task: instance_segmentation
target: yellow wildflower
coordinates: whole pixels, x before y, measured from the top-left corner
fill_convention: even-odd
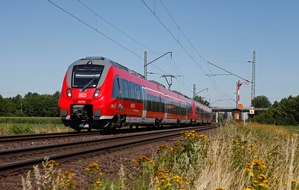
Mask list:
[[[258,160],[254,160],[253,162],[253,166],[257,166],[261,167],[261,169],[267,168],[266,167],[266,166],[262,161]]]
[[[60,165],[59,164],[59,163],[53,160],[49,160],[47,163],[46,167],[48,168],[52,167]]]
[[[263,183],[257,184],[260,186],[258,187],[268,188],[267,184]]]
[[[257,178],[263,180],[267,179],[265,178],[267,177],[263,174],[259,174]]]
[[[100,181],[96,181],[94,184],[95,187],[102,187],[102,182]]]
[[[88,167],[92,168],[99,169],[99,165],[95,162],[93,162],[89,164]]]

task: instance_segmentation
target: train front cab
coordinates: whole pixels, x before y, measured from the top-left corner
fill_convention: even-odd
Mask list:
[[[59,105],[60,115],[61,119],[65,126],[69,126],[79,131],[83,128],[90,130],[93,128],[101,128],[106,125],[107,125],[111,118],[111,113],[107,107],[111,100],[112,83],[110,79],[113,78],[113,73],[110,68],[112,67],[99,64],[94,64],[89,60],[79,60],[70,66],[67,71],[65,76],[59,101]],[[109,93],[109,96],[105,95]]]

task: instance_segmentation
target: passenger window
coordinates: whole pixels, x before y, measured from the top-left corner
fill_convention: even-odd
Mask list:
[[[140,86],[136,84],[135,87],[135,89],[136,99],[141,100],[142,99],[141,96],[141,87]]]
[[[129,98],[131,99],[135,99],[136,98],[135,95],[135,84],[131,82],[129,82]]]
[[[120,87],[119,78],[116,77],[114,80],[112,92],[112,97],[115,98],[120,98],[120,91],[121,91]]]
[[[123,91],[124,93],[123,94],[124,98],[129,98],[129,90],[128,81],[127,81],[123,79]]]

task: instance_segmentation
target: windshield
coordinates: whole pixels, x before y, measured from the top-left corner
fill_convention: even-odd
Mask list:
[[[73,67],[72,82],[72,87],[75,88],[85,88],[83,89],[90,88],[95,88],[97,85],[101,76],[104,66],[100,65],[77,65]]]

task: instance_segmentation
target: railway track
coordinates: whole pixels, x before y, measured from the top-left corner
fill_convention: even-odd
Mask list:
[[[105,134],[100,131],[92,131],[88,132],[74,132],[56,133],[38,134],[28,135],[24,135],[4,136],[0,136],[0,143],[6,143],[15,142],[26,141],[39,140],[43,140],[59,138],[66,138],[84,136],[82,135],[87,136],[98,135]],[[138,132],[156,130],[162,130],[166,128],[136,128],[132,129],[122,128],[123,129],[119,129],[113,132],[113,134],[118,134],[127,133]],[[175,127],[169,127],[171,129]]]
[[[84,140],[76,142],[71,142],[60,144],[53,144],[38,146],[15,149],[6,150],[0,151],[0,176],[4,176],[8,175],[13,172],[16,172],[20,170],[32,169],[32,165],[41,164],[45,157],[47,157],[56,161],[60,162],[72,160],[88,156],[97,155],[105,152],[129,148],[152,142],[157,141],[179,137],[182,130],[189,130],[202,131],[210,129],[215,128],[215,126],[206,126],[201,128],[195,127],[179,128],[154,131],[151,131],[136,133],[125,134],[113,136],[100,136],[96,139],[90,140]],[[55,138],[65,138],[61,136]],[[78,135],[83,134],[77,133]]]
[[[87,136],[100,134],[100,132],[96,131],[94,132],[80,132],[82,133],[75,132],[57,133],[40,134],[28,135],[24,135],[6,136],[0,136],[0,143],[15,142],[25,141],[36,140],[41,140],[59,138],[66,138],[80,136],[85,135]]]

